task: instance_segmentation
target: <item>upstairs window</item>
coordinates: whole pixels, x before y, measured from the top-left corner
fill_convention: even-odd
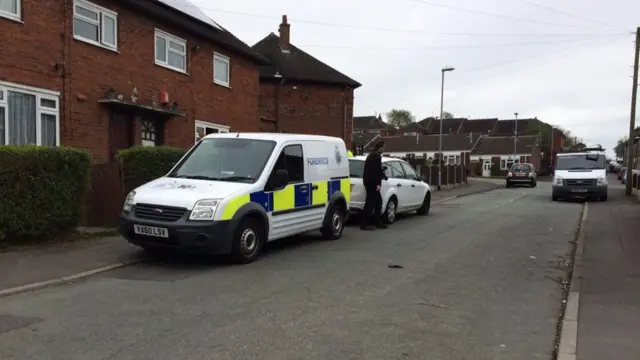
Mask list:
[[[157,29],[155,31],[155,64],[180,72],[186,73],[187,69],[187,42],[184,40],[167,33]]]
[[[214,53],[214,83],[217,84],[229,87],[230,85],[230,58],[218,53]]]
[[[3,17],[11,19],[21,21],[21,0],[0,0],[0,17]]]
[[[110,10],[86,1],[80,0],[74,0],[73,35],[75,39],[113,50],[117,50],[117,13]],[[1,2],[6,0],[0,0]]]

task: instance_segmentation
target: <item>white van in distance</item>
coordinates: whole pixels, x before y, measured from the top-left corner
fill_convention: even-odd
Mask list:
[[[163,177],[136,188],[127,196],[120,218],[119,231],[129,242],[148,250],[173,250],[201,254],[232,254],[239,263],[248,263],[257,259],[268,241],[319,229],[328,240],[341,238],[347,214],[350,197],[349,165],[344,141],[340,138],[306,135],[259,133],[225,133],[208,135],[200,141]]]
[[[606,201],[608,196],[608,186],[606,166],[606,156],[603,148],[588,148],[583,150],[557,154],[552,187],[552,200],[556,201],[562,198],[595,198],[601,201]]]

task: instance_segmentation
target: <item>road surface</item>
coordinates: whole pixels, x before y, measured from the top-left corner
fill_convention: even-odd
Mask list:
[[[540,183],[538,188],[505,189],[454,199],[434,206],[428,217],[408,216],[384,231],[362,232],[355,227],[347,228],[341,241],[327,242],[311,237],[275,243],[260,261],[246,266],[234,266],[191,259],[143,263],[70,284],[0,299],[0,359],[57,360],[188,360],[232,359],[237,360],[291,360],[488,359],[549,359],[553,351],[558,315],[564,294],[558,279],[565,274],[560,265],[566,259],[580,214],[582,204],[550,201],[550,185]]]

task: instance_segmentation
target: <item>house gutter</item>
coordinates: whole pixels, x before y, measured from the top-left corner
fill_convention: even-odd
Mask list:
[[[280,129],[279,123],[280,121],[280,94],[281,88],[285,81],[284,77],[282,77],[280,81],[276,84],[275,103],[275,129],[276,133],[278,133]]]

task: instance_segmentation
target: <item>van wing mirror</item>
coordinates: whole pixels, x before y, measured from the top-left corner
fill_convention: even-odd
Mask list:
[[[289,180],[288,172],[283,169],[279,169],[275,171],[275,172],[271,182],[271,186],[273,189],[277,189],[284,188],[288,184]]]

